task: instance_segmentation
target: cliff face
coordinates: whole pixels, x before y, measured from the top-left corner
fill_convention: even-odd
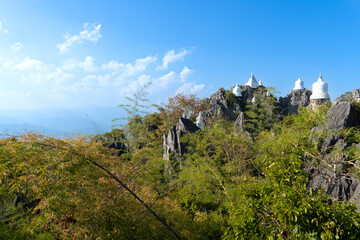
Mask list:
[[[281,114],[286,115],[297,114],[300,107],[307,107],[310,103],[310,97],[312,93],[310,90],[306,89],[302,90],[298,89],[299,90],[293,90],[288,96],[284,97],[285,98],[280,97],[279,101],[281,109]]]
[[[181,162],[179,158],[184,152],[186,146],[180,142],[180,138],[187,132],[194,132],[200,129],[190,120],[181,117],[178,122],[176,126],[171,127],[168,134],[164,134],[163,139],[163,145],[164,151],[163,158],[165,161],[165,171],[172,174],[179,163],[180,167],[181,169]]]
[[[353,162],[348,162],[348,156],[339,153],[344,153],[351,148],[359,148],[360,144],[354,142],[336,133],[339,130],[360,127],[360,111],[357,105],[360,100],[360,89],[356,89],[351,92],[342,95],[333,102],[326,116],[325,122],[317,126],[312,129],[313,134],[312,138],[315,144],[321,144],[317,147],[321,150],[321,158],[325,160],[324,162],[333,163],[331,167],[327,164],[302,169],[311,176],[308,181],[308,188],[316,189],[320,188],[330,195],[332,199],[352,202],[360,208],[360,180],[355,176],[351,175],[349,169],[356,167],[360,168],[360,160]],[[229,98],[227,90],[220,89],[209,98],[205,100],[205,104],[209,107],[205,110],[205,118],[224,118],[234,122],[234,129],[244,131],[246,124],[244,110],[248,104],[252,104],[251,100],[257,94],[266,94],[265,89],[261,87],[254,89],[247,86],[241,86],[242,97],[237,97]],[[166,169],[170,174],[174,172],[177,165],[181,167],[181,160],[180,156],[184,153],[186,146],[180,143],[180,139],[187,131],[194,132],[200,129],[188,119],[180,118],[178,124],[170,129],[168,135],[164,135],[164,157]],[[311,90],[294,90],[289,95],[275,103],[280,107],[280,111],[274,114],[282,115],[297,114],[300,107],[308,107],[310,103]],[[317,139],[317,132],[328,131],[330,134],[323,139]],[[174,159],[170,154],[174,154]],[[312,161],[312,159],[307,159],[307,161]]]
[[[236,97],[234,95],[232,99],[226,95],[231,93],[231,90],[228,94],[224,89],[220,89],[212,95],[207,99],[205,99],[205,103],[208,107],[204,114],[208,117],[217,118],[224,118],[234,122],[238,118],[240,113],[244,111],[245,106],[250,103],[253,97],[257,94],[264,94],[265,88],[263,87],[259,87],[255,89],[248,86],[241,86],[241,91],[242,97]]]
[[[235,122],[235,128],[239,130],[243,130],[245,125],[245,116],[243,112],[246,105],[251,103],[251,99],[257,94],[264,94],[265,87],[261,87],[254,89],[248,86],[241,86],[242,97],[231,96],[230,92],[223,89],[220,89],[204,101],[207,108],[204,112],[205,120],[208,118],[224,118],[229,120]],[[177,156],[181,156],[185,149],[182,143],[180,143],[180,139],[187,131],[194,132],[200,129],[195,124],[188,119],[180,118],[178,124],[169,129],[169,133],[164,135],[163,142],[164,153],[163,157],[165,161],[171,161],[171,153]]]
[[[360,207],[360,181],[357,177],[352,175],[348,169],[360,166],[358,161],[353,162],[349,161],[348,156],[344,153],[351,148],[359,148],[360,144],[357,144],[345,136],[337,134],[338,130],[348,129],[353,127],[358,128],[360,127],[360,111],[355,105],[360,99],[360,89],[356,89],[352,92],[344,94],[337,98],[332,104],[326,116],[325,122],[312,129],[314,142],[318,142],[320,144],[319,148],[321,149],[321,158],[326,160],[327,163],[332,163],[332,167],[326,166],[320,166],[316,168],[303,169],[312,176],[308,183],[308,187],[313,189],[320,188],[331,195],[332,199],[344,200],[352,202]],[[330,133],[323,139],[317,137],[317,133],[325,130]]]
[[[226,93],[224,89],[219,89],[216,93],[212,94],[210,98],[205,100],[205,104],[210,107],[206,108],[205,115],[206,117],[219,118],[224,118],[233,121],[237,118],[237,113],[241,111],[241,99],[237,97],[234,98],[237,99],[233,102],[229,102],[226,98]]]

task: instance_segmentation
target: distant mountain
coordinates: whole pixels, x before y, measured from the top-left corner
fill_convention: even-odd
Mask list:
[[[37,131],[49,135],[60,137],[69,137],[78,135],[104,133],[111,130],[111,126],[115,124],[111,121],[115,118],[121,117],[122,111],[116,107],[98,107],[88,106],[79,108],[65,109],[60,108],[36,110],[0,110],[0,134],[20,134],[31,131]]]

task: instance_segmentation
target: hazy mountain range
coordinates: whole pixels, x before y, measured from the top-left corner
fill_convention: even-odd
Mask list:
[[[122,109],[115,107],[97,107],[89,106],[86,107],[66,109],[60,108],[36,110],[0,110],[0,134],[13,135],[22,134],[31,131],[36,131],[41,133],[58,137],[70,137],[79,135],[103,133],[110,130],[112,125],[114,125],[113,118],[124,117]]]

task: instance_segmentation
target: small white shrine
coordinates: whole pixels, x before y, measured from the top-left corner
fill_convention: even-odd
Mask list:
[[[261,79],[259,82],[259,86],[263,86]]]
[[[258,88],[259,86],[259,84],[253,74],[252,72],[251,75],[251,76],[246,84],[246,85],[251,87],[252,88]]]
[[[320,75],[317,82],[313,83],[312,88],[312,95],[310,96],[310,100],[314,100],[319,99],[329,100],[330,98],[329,94],[328,93],[328,85],[327,83],[323,81],[321,73]]]
[[[293,90],[304,90],[304,83],[300,78],[300,76],[297,81],[295,83],[295,88],[294,86]]]
[[[203,118],[201,110],[197,118],[196,119],[196,126],[200,128],[200,129],[204,129],[205,125],[204,119]]]
[[[251,101],[254,105],[256,102],[256,97],[254,96]]]
[[[237,97],[241,97],[242,96],[241,91],[241,89],[238,85],[237,83],[233,89],[232,88],[232,93]]]

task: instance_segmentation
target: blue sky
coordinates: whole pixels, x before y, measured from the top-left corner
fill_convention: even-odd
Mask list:
[[[131,95],[143,82],[152,81],[152,85],[149,89],[149,99],[155,103],[166,102],[167,98],[179,92],[196,94],[201,98],[209,96],[220,87],[229,88],[237,83],[244,85],[252,73],[267,86],[274,86],[278,92],[278,96],[289,94],[299,76],[309,89],[320,73],[328,84],[332,99],[347,91],[360,87],[360,3],[354,0],[312,0],[290,1],[286,0],[262,1],[255,0],[243,1],[194,1],[138,0],[120,1],[65,0],[39,1],[15,0],[11,1],[0,1],[0,109],[31,109],[61,107],[68,108],[82,106],[115,106],[124,102],[124,96]]]

